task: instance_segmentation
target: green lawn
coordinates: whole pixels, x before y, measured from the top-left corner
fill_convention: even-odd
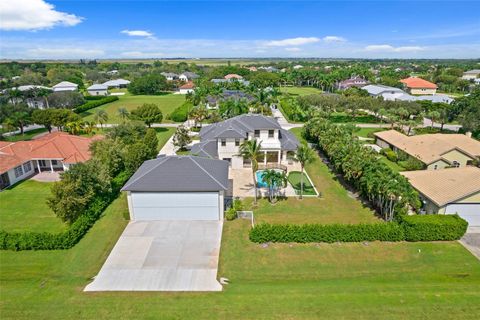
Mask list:
[[[37,135],[48,131],[44,128],[38,128],[40,129],[36,129],[25,132],[23,135],[19,134],[11,136],[5,136],[5,141],[12,141],[10,142],[23,141],[30,140]]]
[[[0,229],[10,232],[23,232],[27,231],[46,232],[62,232],[66,227],[54,214],[46,204],[46,200],[50,193],[51,183],[46,183],[29,180],[25,180],[0,193]]]
[[[313,319],[317,318],[336,319],[477,319],[480,312],[480,263],[456,242],[434,243],[394,243],[290,244],[270,244],[266,247],[248,241],[249,223],[243,219],[224,223],[220,263],[218,276],[230,278],[230,283],[223,292],[211,293],[114,292],[84,293],[83,289],[98,272],[126,224],[127,207],[124,195],[112,203],[103,216],[74,248],[68,250],[48,251],[0,251],[0,277],[1,295],[0,312],[2,319],[236,319]]]
[[[81,114],[84,119],[88,121],[93,121],[93,116],[96,111],[101,109],[107,111],[109,118],[108,123],[119,123],[123,120],[118,115],[118,109],[121,107],[125,107],[129,112],[139,107],[145,103],[153,103],[158,105],[163,112],[164,120],[163,122],[172,122],[165,119],[171,112],[185,101],[185,95],[171,94],[155,96],[147,95],[135,95],[127,94],[123,96],[119,96],[119,100],[115,101],[87,111]]]
[[[301,190],[301,181],[302,173],[298,171],[291,171],[288,175],[288,180],[289,182],[295,190],[297,194],[300,194]],[[305,174],[303,174],[303,195],[317,195],[312,185]]]
[[[384,163],[393,170],[397,172],[406,171],[402,166],[395,162],[391,161],[384,156],[382,155],[380,155],[380,161]]]
[[[163,147],[170,137],[175,133],[176,129],[174,128],[167,128],[161,127],[163,128],[154,128],[157,133],[157,138],[159,142],[159,150]]]
[[[294,86],[290,87],[280,87],[280,91],[283,93],[287,93],[291,95],[297,95],[301,96],[304,95],[317,94],[321,94],[322,92],[321,90],[316,88],[310,87],[299,87]]]
[[[386,130],[382,128],[359,128],[357,132],[356,130],[353,134],[359,137],[375,139],[368,135],[373,135],[373,133],[378,132]]]

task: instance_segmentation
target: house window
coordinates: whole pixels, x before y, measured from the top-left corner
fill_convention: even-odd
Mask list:
[[[274,136],[274,130],[268,130],[268,136],[269,138],[273,138]]]
[[[23,175],[23,171],[22,166],[18,166],[14,168],[14,173],[16,178],[17,178]]]
[[[51,160],[52,165],[57,165],[57,160]]]
[[[255,130],[254,132],[254,136],[255,138],[259,138],[260,136],[260,130]]]
[[[226,139],[221,139],[221,146],[224,146],[222,147],[226,146]]]
[[[46,167],[46,161],[44,160],[38,160],[40,167]]]
[[[438,165],[434,165],[434,170],[437,170],[438,169]]]
[[[235,146],[239,146],[240,144],[240,139],[235,139]]]
[[[460,163],[457,161],[453,161],[452,165],[454,165],[452,166],[456,168],[460,167]]]
[[[28,172],[32,170],[31,162],[26,162],[28,163],[23,164],[23,168],[24,172]]]

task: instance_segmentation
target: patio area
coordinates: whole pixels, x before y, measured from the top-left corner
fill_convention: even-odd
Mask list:
[[[31,179],[35,181],[42,182],[55,182],[60,180],[60,171],[53,171],[55,172],[47,171],[43,171],[41,172],[36,174],[29,179]]]

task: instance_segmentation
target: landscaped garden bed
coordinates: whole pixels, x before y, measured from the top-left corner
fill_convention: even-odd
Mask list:
[[[301,192],[301,180],[302,173],[298,171],[291,171],[288,175],[288,181],[294,189],[298,196]],[[307,174],[303,173],[303,196],[318,196],[318,194],[309,178]]]

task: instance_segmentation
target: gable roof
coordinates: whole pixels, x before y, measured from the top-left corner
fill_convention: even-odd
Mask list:
[[[68,81],[63,81],[53,86],[52,88],[63,88],[67,87],[68,88],[73,87],[77,88],[78,86],[79,85]]]
[[[51,159],[60,160],[66,163],[75,163],[87,161],[91,158],[89,147],[92,142],[101,138],[100,136],[89,138],[72,135],[64,132],[54,132],[37,139],[29,141],[9,142],[0,142],[0,172],[5,172],[27,161],[38,159]]]
[[[191,156],[163,156],[156,159],[145,161],[128,181],[122,189],[122,191],[153,192],[203,192],[227,190],[229,185],[228,176],[229,163],[227,161]]]
[[[480,191],[480,168],[470,166],[459,168],[452,168],[437,170],[421,170],[417,171],[401,172],[402,175],[406,177],[415,189],[437,205],[442,206],[469,196]]]
[[[107,90],[108,88],[108,86],[104,84],[94,84],[90,86],[87,89],[87,91],[94,90]]]
[[[191,89],[195,88],[195,86],[193,82],[191,81],[189,81],[187,82],[178,88],[181,89]]]
[[[376,137],[381,139],[427,164],[429,164],[437,160],[440,160],[444,154],[455,149],[459,150],[467,155],[474,157],[480,157],[480,142],[477,141],[462,134],[428,134],[412,136],[407,136],[395,130],[389,130],[373,133]]]
[[[437,85],[421,78],[415,77],[410,77],[405,79],[399,80],[409,88],[419,88],[434,89],[438,89]]]

